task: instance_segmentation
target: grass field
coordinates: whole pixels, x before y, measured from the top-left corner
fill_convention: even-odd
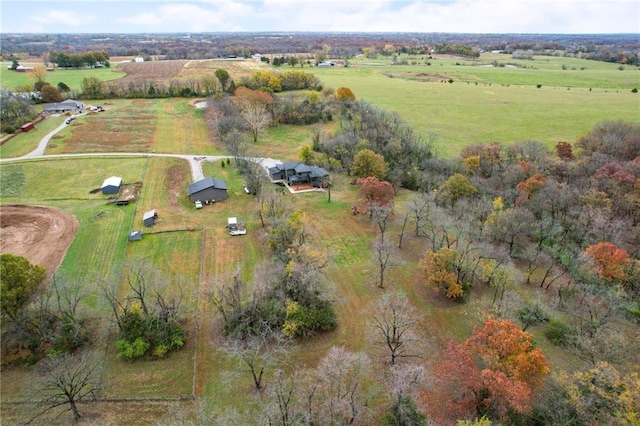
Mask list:
[[[268,258],[257,213],[257,200],[242,191],[243,179],[229,166],[222,167],[221,162],[203,164],[204,174],[227,181],[230,199],[196,210],[188,198],[187,185],[192,181],[188,163],[178,158],[88,159],[25,161],[0,166],[0,202],[51,205],[75,215],[81,224],[59,272],[66,277],[82,282],[87,292],[81,307],[90,317],[94,338],[91,346],[106,356],[103,375],[104,395],[113,401],[85,404],[88,424],[154,424],[171,416],[168,407],[174,400],[194,396],[205,398],[217,406],[259,412],[250,377],[221,349],[220,324],[205,296],[216,282],[229,279],[237,270],[250,286],[257,266]],[[626,78],[640,75],[637,69],[618,70],[608,65],[561,58],[537,60],[523,64],[537,68],[493,68],[454,64],[454,59],[440,65],[395,66],[360,62],[351,68],[312,69],[329,87],[349,86],[357,96],[386,109],[397,111],[419,131],[440,133],[438,148],[445,155],[455,155],[466,143],[536,139],[551,146],[559,140],[572,141],[602,119],[638,120],[638,99]],[[331,259],[325,273],[337,310],[339,325],[334,331],[294,343],[286,363],[289,370],[313,367],[332,345],[366,351],[378,366],[380,358],[368,340],[372,304],[382,292],[397,289],[404,291],[423,314],[418,331],[426,344],[425,355],[428,360],[436,359],[447,340],[463,341],[490,310],[492,292],[483,288],[474,289],[469,304],[447,302],[417,281],[417,264],[425,249],[424,240],[406,237],[403,250],[395,255],[386,279],[387,290],[377,289],[375,265],[371,249],[375,232],[367,218],[350,215],[350,206],[356,202],[357,189],[346,175],[337,175],[329,204],[326,192],[286,195],[296,209],[306,212],[305,229],[310,246]],[[65,129],[46,153],[116,151],[200,154],[217,155],[223,149],[210,141],[202,111],[189,107],[184,99],[120,100],[106,102],[107,112],[84,116]],[[140,259],[147,259],[182,289],[189,341],[184,349],[162,360],[126,362],[115,358],[115,330],[99,286],[104,282],[122,289],[121,273],[124,263]],[[300,126],[282,126],[268,129],[251,148],[251,154],[285,160],[297,160],[299,147],[310,142],[314,129]],[[7,403],[29,399],[32,367],[3,369],[1,391],[3,424],[17,423],[28,415],[27,406]],[[139,202],[122,207],[107,204],[104,195],[88,193],[111,175],[122,176],[125,183],[143,182]],[[63,118],[45,120],[35,131],[20,135],[1,147],[0,154],[4,159],[31,151],[43,135]],[[580,365],[577,359],[547,342],[538,326],[530,330],[556,370],[570,370]],[[238,216],[247,223],[248,235],[231,238],[224,227],[228,216]],[[418,69],[429,69],[454,79],[454,84],[419,81]],[[142,214],[155,208],[160,218],[152,228],[143,228]],[[396,215],[403,216],[410,193],[401,190],[396,199]],[[514,290],[523,301],[536,296],[536,288],[521,286]],[[127,242],[127,236],[131,229],[142,229],[143,241]],[[389,403],[376,397],[377,410]],[[564,83],[580,81],[568,91]],[[616,75],[625,78],[607,85]],[[396,224],[390,233],[397,236]]]
[[[55,87],[62,81],[73,90],[79,92],[81,91],[82,80],[87,77],[96,77],[104,81],[114,80],[123,77],[125,73],[115,71],[109,68],[81,69],[66,69],[56,68],[55,71],[47,73],[46,81]],[[11,65],[11,62],[4,61],[0,63],[0,87],[12,90],[22,91],[22,87],[33,84],[33,80],[29,77],[29,73],[20,73],[6,69]],[[28,66],[32,66],[41,65],[41,63],[37,63],[21,62],[21,65]]]
[[[355,61],[347,68],[309,68],[328,88],[349,87],[357,97],[385,110],[397,112],[411,126],[423,135],[434,133],[438,136],[435,146],[441,156],[454,156],[465,146],[476,143],[500,142],[506,144],[528,140],[536,140],[551,148],[560,141],[574,142],[577,137],[604,120],[623,120],[637,122],[640,118],[640,96],[630,90],[640,86],[640,70],[636,67],[628,67],[621,72],[617,65],[565,58],[537,58],[533,61],[518,61],[524,65],[537,68],[479,67],[476,62],[449,59],[433,60],[431,66],[421,65],[394,66],[387,61],[372,62],[363,60]],[[569,64],[569,70],[562,70],[562,64]],[[491,63],[491,56],[485,61]]]

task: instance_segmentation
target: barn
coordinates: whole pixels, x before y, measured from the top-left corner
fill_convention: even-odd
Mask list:
[[[208,177],[201,180],[189,184],[188,188],[190,199],[193,203],[198,200],[204,203],[226,200],[228,197],[228,188],[226,182],[219,179],[215,179],[211,177]]]
[[[113,176],[104,180],[104,181],[101,187],[102,194],[118,194],[122,185],[122,178]]]
[[[154,225],[156,220],[158,219],[158,216],[155,209],[147,212],[143,215],[143,222],[146,227],[149,227]]]
[[[21,126],[21,130],[24,134],[25,133],[35,128],[33,122],[29,122]]]

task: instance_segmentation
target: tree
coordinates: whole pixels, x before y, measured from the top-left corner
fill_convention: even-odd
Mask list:
[[[610,242],[602,242],[590,246],[585,250],[584,255],[592,264],[592,267],[599,276],[609,282],[616,280],[622,281],[627,279],[626,269],[631,265],[631,260],[627,252]]]
[[[613,366],[606,362],[600,362],[589,370],[575,373],[570,377],[563,376],[560,381],[564,382],[570,405],[575,408],[580,418],[581,424],[595,425],[600,424],[636,424],[640,421],[638,409],[640,405],[640,377],[637,372],[622,376]]]
[[[420,263],[420,269],[422,278],[426,285],[440,291],[447,298],[459,300],[465,296],[465,289],[466,285],[461,281],[459,272],[461,255],[455,250],[447,247],[443,247],[437,251],[428,250]]]
[[[415,357],[419,357],[415,350],[414,346],[418,340],[413,331],[420,318],[417,311],[411,304],[406,295],[398,292],[384,293],[375,305],[372,311],[372,325],[374,329],[375,336],[374,338],[377,345],[387,347],[389,355],[389,364],[393,366],[401,359]]]
[[[357,180],[357,182],[360,186],[359,192],[362,198],[366,201],[369,212],[369,217],[372,218],[373,214],[374,206],[383,206],[391,204],[395,195],[395,191],[391,183],[386,181],[381,181],[375,177],[365,177]]]
[[[440,196],[444,201],[452,206],[460,199],[474,196],[478,191],[476,187],[471,183],[467,177],[459,173],[454,173],[448,180],[444,182],[441,188]]]
[[[69,86],[63,82],[59,82],[57,86],[59,92],[65,93],[70,91],[71,90]]]
[[[336,97],[338,101],[342,102],[351,101],[355,101],[356,99],[355,95],[353,93],[350,88],[346,87],[339,87],[336,91]]]
[[[103,81],[96,77],[86,77],[82,80],[81,87],[82,93],[88,97],[92,99],[98,99],[102,97]]]
[[[3,132],[12,133],[23,124],[32,119],[35,115],[34,109],[29,100],[15,94],[5,89],[0,89],[0,122]]]
[[[373,250],[374,248],[374,256],[378,266],[378,288],[384,288],[385,273],[387,269],[390,265],[391,257],[395,250],[395,246],[390,243],[391,242],[386,240],[379,234],[374,243]]]
[[[384,179],[386,175],[389,166],[382,155],[378,154],[371,150],[367,149],[362,149],[356,153],[351,168],[351,175],[357,178],[375,177],[380,180]]]
[[[569,160],[573,160],[575,157],[573,153],[572,147],[570,143],[563,141],[557,143],[555,147],[556,151],[557,154],[559,158],[566,161]]]
[[[230,75],[227,70],[221,69],[217,69],[214,73],[215,76],[218,80],[223,91],[227,91],[229,87],[228,87],[231,79]]]
[[[47,103],[60,102],[62,101],[62,97],[57,89],[47,83],[47,84],[43,85],[41,89],[40,89],[42,100]]]
[[[532,391],[540,387],[544,378],[549,372],[549,367],[541,351],[533,347],[531,334],[522,331],[516,324],[508,320],[498,320],[488,319],[482,328],[476,327],[470,337],[462,344],[449,343],[444,359],[437,367],[441,390],[449,402],[446,408],[460,418],[487,415],[504,421],[510,412],[525,413],[531,408]]]
[[[241,115],[249,127],[252,133],[253,141],[257,142],[259,134],[265,130],[271,121],[271,115],[267,108],[273,103],[273,99],[271,95],[265,92],[251,90],[245,87],[240,87],[236,89],[235,94],[241,109]]]
[[[100,376],[101,360],[91,352],[86,352],[79,355],[65,354],[43,360],[37,367],[40,373],[40,382],[37,388],[37,394],[40,399],[39,404],[43,407],[43,411],[37,414],[36,417],[58,407],[68,405],[68,409],[73,412],[74,420],[78,421],[81,417],[77,404],[88,398],[95,398],[101,387],[99,382]]]
[[[259,391],[263,389],[263,382],[264,374],[269,367],[276,361],[276,355],[282,354],[286,353],[286,343],[281,335],[268,333],[268,334],[249,336],[242,339],[229,338],[225,344],[225,350],[231,355],[238,358],[251,374],[255,388]]]
[[[40,284],[46,278],[46,270],[41,266],[32,264],[24,257],[6,253],[0,255],[0,303],[2,315],[8,318],[14,319],[25,307]]]
[[[46,68],[42,65],[36,65],[28,74],[30,79],[33,81],[33,86],[36,91],[40,91],[45,84],[47,84],[46,81],[47,73]]]

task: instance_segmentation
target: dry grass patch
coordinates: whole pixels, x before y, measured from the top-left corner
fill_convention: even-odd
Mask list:
[[[171,79],[178,77],[182,69],[189,61],[187,60],[170,60],[168,61],[153,61],[137,63],[135,62],[126,62],[117,64],[115,70],[126,73],[126,76],[119,81],[122,83],[144,81],[148,81],[156,83],[161,82],[166,82]]]
[[[217,69],[225,69],[231,76],[236,81],[243,77],[249,77],[257,71],[272,70],[272,67],[260,61],[236,59],[237,60],[206,59],[208,60],[193,60],[184,65],[178,76],[180,79],[199,79],[205,76],[210,76],[214,74]]]

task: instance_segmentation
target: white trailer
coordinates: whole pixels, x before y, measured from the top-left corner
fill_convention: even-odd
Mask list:
[[[240,235],[245,235],[247,232],[246,228],[243,222],[238,220],[236,217],[229,217],[228,219],[227,226],[228,230],[229,228],[229,234],[233,236]]]

